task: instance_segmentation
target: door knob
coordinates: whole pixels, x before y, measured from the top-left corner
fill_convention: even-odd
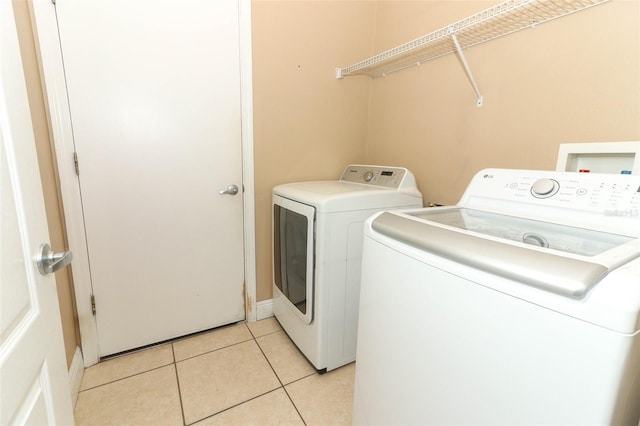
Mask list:
[[[71,263],[73,256],[71,251],[59,252],[53,252],[48,244],[42,244],[40,247],[39,253],[36,259],[37,266],[39,271],[42,275],[46,275],[55,272]]]
[[[239,192],[238,186],[236,185],[231,185],[227,187],[227,189],[219,191],[219,194],[224,195],[224,194],[235,195]]]

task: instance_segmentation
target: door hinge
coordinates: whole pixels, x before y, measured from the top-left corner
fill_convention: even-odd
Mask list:
[[[96,314],[96,310],[95,297],[94,295],[91,295],[91,299],[90,297],[91,303],[92,313],[95,317]]]
[[[76,152],[74,152],[73,155],[74,164],[76,175],[80,176],[79,175],[79,166],[78,157]]]

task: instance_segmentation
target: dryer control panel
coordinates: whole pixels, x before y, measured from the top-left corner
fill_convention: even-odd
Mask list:
[[[415,178],[407,169],[399,167],[376,166],[368,165],[348,165],[342,173],[340,180],[349,182],[366,184],[380,187],[396,189],[407,188],[415,188]]]

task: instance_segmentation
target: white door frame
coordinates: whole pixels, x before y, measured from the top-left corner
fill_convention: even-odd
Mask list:
[[[74,156],[75,152],[70,113],[55,10],[52,0],[29,0],[38,57],[56,157],[69,246],[74,254],[72,272],[85,368],[99,362],[97,328],[90,301],[92,292],[91,280],[79,181],[75,171]],[[243,195],[244,217],[244,252],[245,308],[247,321],[256,321],[255,221],[253,135],[252,66],[251,33],[251,0],[239,0],[241,107],[241,142],[244,191]]]

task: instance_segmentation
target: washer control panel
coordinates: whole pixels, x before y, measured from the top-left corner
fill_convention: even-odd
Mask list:
[[[375,166],[365,165],[350,165],[345,168],[340,180],[345,181],[365,184],[388,188],[397,189],[408,187],[415,187],[415,180],[412,175],[407,169],[398,167]]]
[[[538,213],[532,205],[561,209],[564,215],[580,214],[580,212],[596,213],[606,216],[625,217],[640,221],[640,175],[606,174],[498,169],[486,169],[476,174],[458,204],[465,207],[469,204],[479,205],[490,210],[494,206],[500,206],[504,211],[513,208],[530,210],[532,215]]]

